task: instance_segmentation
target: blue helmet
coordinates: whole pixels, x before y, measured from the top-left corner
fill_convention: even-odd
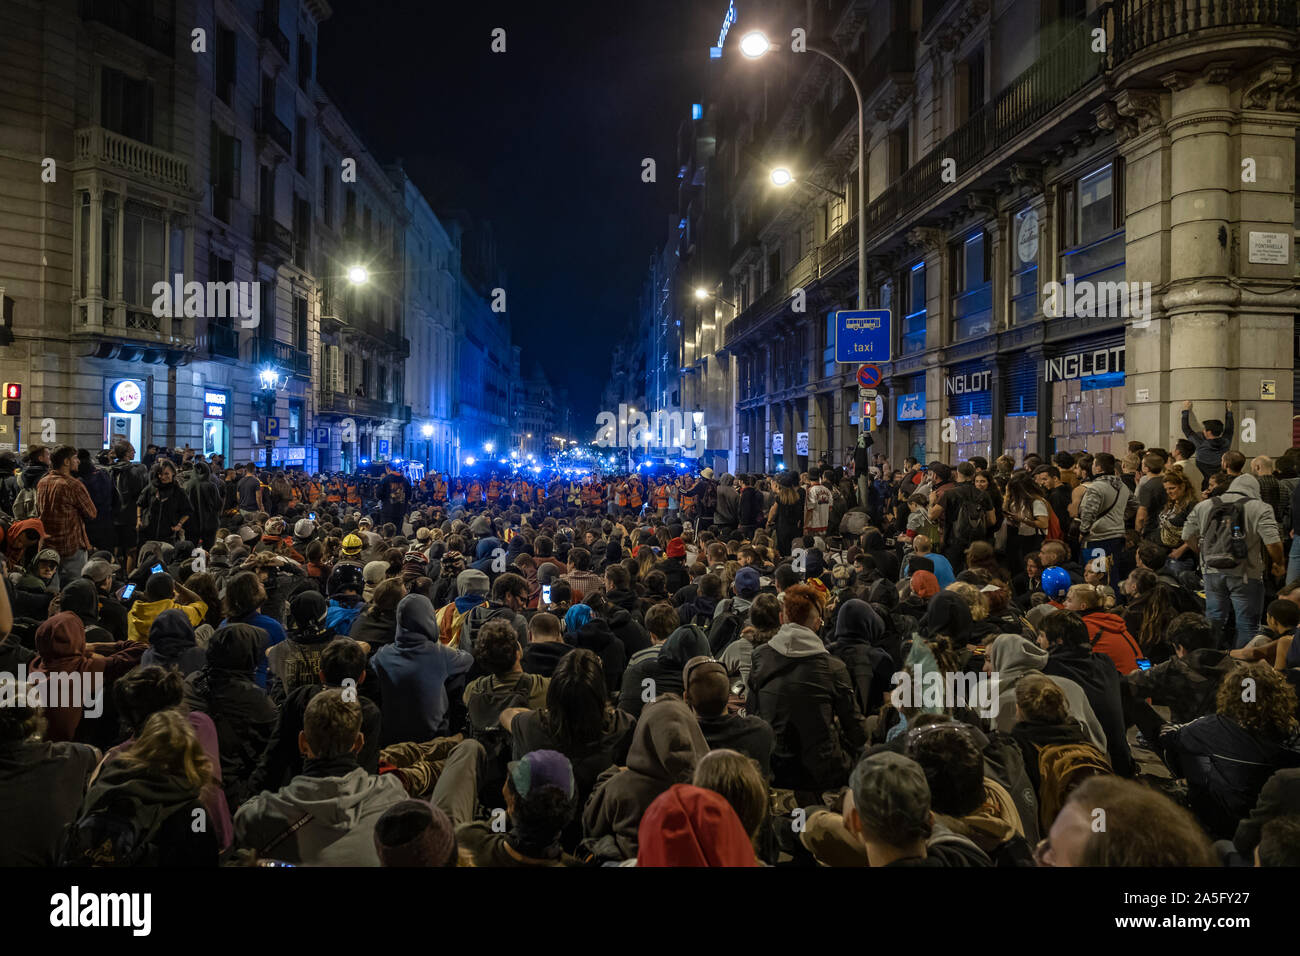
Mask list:
[[[1041,589],[1051,600],[1060,600],[1065,597],[1071,585],[1071,580],[1068,572],[1060,567],[1052,566],[1043,570],[1041,578]]]

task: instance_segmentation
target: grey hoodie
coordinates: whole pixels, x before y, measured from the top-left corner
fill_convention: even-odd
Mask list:
[[[735,526],[739,524],[739,493],[734,486],[734,475],[725,472],[720,479],[717,491],[717,502],[713,521],[714,525]]]
[[[1282,539],[1272,507],[1261,501],[1258,482],[1254,475],[1244,474],[1234,479],[1227,490],[1221,497],[1227,501],[1244,501],[1245,532],[1248,546],[1247,551],[1246,572],[1247,578],[1262,579],[1264,571],[1264,558],[1260,543],[1266,545],[1280,543]],[[1183,541],[1198,539],[1212,509],[1216,502],[1216,498],[1207,498],[1192,509],[1183,528]]]
[[[1080,531],[1084,541],[1109,539],[1123,536],[1125,531],[1125,514],[1130,493],[1127,486],[1119,477],[1112,475],[1099,475],[1089,482],[1080,504]]]
[[[1002,633],[989,645],[993,674],[998,680],[999,708],[996,720],[996,729],[1001,732],[1010,732],[1017,722],[1016,712],[1015,685],[1020,678],[1030,674],[1040,674],[1049,657],[1048,651],[1020,635]],[[1089,741],[1104,753],[1107,752],[1107,738],[1082,688],[1074,681],[1068,678],[1047,675],[1065,694],[1070,715],[1080,723]]]
[[[806,657],[829,653],[825,645],[817,634],[808,628],[794,623],[784,623],[769,642],[772,649],[783,656],[790,658]]]
[[[302,865],[327,866],[380,866],[374,839],[374,823],[390,807],[408,798],[396,774],[372,775],[359,766],[342,776],[318,777],[299,775],[277,792],[265,791],[249,799],[238,809],[234,820],[236,839],[240,846],[260,849],[275,840],[307,814],[312,818],[303,826],[284,838],[267,853],[270,858]]]

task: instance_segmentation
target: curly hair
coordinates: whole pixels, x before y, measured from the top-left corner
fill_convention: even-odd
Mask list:
[[[1272,739],[1285,739],[1295,730],[1296,691],[1280,672],[1262,662],[1254,662],[1225,675],[1216,694],[1216,713],[1233,721],[1244,729]]]
[[[1024,720],[1030,723],[1056,725],[1067,723],[1070,719],[1067,699],[1059,686],[1048,677],[1040,674],[1029,674],[1017,681],[1015,687],[1015,696],[1016,704]]]
[[[955,593],[963,599],[969,607],[972,619],[975,623],[988,617],[989,611],[988,601],[977,587],[971,583],[957,581],[949,585],[945,590]]]

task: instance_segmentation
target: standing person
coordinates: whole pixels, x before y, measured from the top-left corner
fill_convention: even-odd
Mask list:
[[[385,475],[379,484],[378,495],[381,507],[380,524],[390,523],[396,526],[400,532],[402,525],[413,491],[410,481],[396,468],[391,463],[386,466]],[[497,495],[499,496],[499,482]]]
[[[246,522],[255,517],[258,512],[265,511],[264,500],[264,486],[257,472],[257,467],[251,460],[245,467],[246,474],[238,482],[236,486],[236,499],[241,515]]]
[[[1038,551],[1049,529],[1051,519],[1049,502],[1031,476],[1023,472],[1012,477],[1007,486],[1005,501],[1005,511],[1008,530],[1006,551],[1013,575],[1023,572],[1025,568],[1025,556]]]
[[[1159,543],[1160,531],[1158,516],[1163,509],[1167,500],[1163,483],[1165,460],[1161,455],[1149,452],[1143,458],[1141,464],[1143,479],[1137,488],[1138,506],[1135,522],[1135,528],[1144,541]]]
[[[1080,529],[1080,563],[1087,563],[1096,558],[1105,557],[1107,566],[1108,582],[1114,588],[1119,581],[1116,560],[1125,543],[1125,513],[1130,494],[1127,486],[1116,474],[1116,459],[1111,453],[1101,452],[1094,457],[1092,464],[1093,480],[1087,483],[1079,506]]]
[[[1062,530],[1068,528],[1071,520],[1069,509],[1071,498],[1071,488],[1062,481],[1062,473],[1056,465],[1045,464],[1035,467],[1032,473],[1035,482],[1043,492],[1056,516]]]
[[[872,511],[871,504],[871,478],[870,474],[871,462],[871,455],[869,450],[873,443],[873,439],[869,433],[863,430],[859,434],[853,453],[854,474],[857,494],[856,506]]]
[[[1184,435],[1195,447],[1195,462],[1204,477],[1203,481],[1208,482],[1208,476],[1219,470],[1223,453],[1231,448],[1234,425],[1231,401],[1225,402],[1225,417],[1224,421],[1206,420],[1198,425],[1192,411],[1192,401],[1185,401],[1182,406],[1181,425]]]
[[[95,520],[98,513],[85,485],[73,475],[73,467],[78,461],[75,447],[64,445],[57,447],[51,457],[51,471],[40,480],[36,487],[37,509],[46,532],[48,546],[54,548],[62,558],[61,569],[66,580],[78,578],[89,553],[90,545],[84,522]]]
[[[1162,475],[1162,485],[1164,493],[1164,504],[1156,519],[1159,527],[1159,544],[1171,550],[1168,556],[1168,569],[1175,575],[1183,571],[1192,571],[1195,565],[1194,549],[1183,540],[1183,529],[1187,519],[1201,496],[1195,487],[1192,477],[1182,468],[1167,468]]]
[[[736,477],[729,473],[725,473],[721,476],[717,491],[717,504],[713,520],[714,532],[725,536],[738,529],[740,523],[739,506],[739,491],[736,485]]]
[[[829,485],[830,469],[817,473],[817,480],[809,484],[805,500],[805,509],[803,529],[805,537],[817,535],[825,535],[829,526],[831,509],[833,502],[833,494]]]
[[[756,530],[763,520],[762,506],[763,502],[762,493],[757,489],[754,479],[749,475],[741,475],[736,477],[736,486],[739,492],[738,514],[739,518],[739,531],[746,540],[751,540]]]
[[[168,459],[160,458],[152,468],[149,483],[139,497],[137,504],[140,513],[137,526],[146,541],[152,540],[173,542],[184,537],[186,523],[193,518],[193,510],[188,497],[177,481],[175,466]]]
[[[193,473],[186,483],[185,488],[194,516],[193,540],[203,548],[211,548],[220,523],[220,514],[222,506],[222,493],[212,479],[208,465],[200,460],[195,463]]]
[[[85,486],[97,513],[96,518],[85,523],[86,531],[92,549],[112,552],[116,543],[114,528],[115,514],[122,509],[122,502],[115,488],[111,475],[107,469],[95,465],[86,449],[78,451],[78,463],[73,472]],[[106,463],[107,453],[102,453],[99,461]]]
[[[804,518],[804,493],[802,488],[798,487],[796,474],[792,472],[783,472],[779,479],[776,497],[767,516],[767,528],[775,533],[778,551],[783,556],[791,555],[793,540],[801,535]]]
[[[996,512],[988,494],[978,489],[974,483],[976,468],[968,461],[959,463],[956,469],[956,483],[946,483],[946,478],[953,474],[946,465],[936,462],[931,470],[943,481],[932,493],[931,520],[942,523],[944,546],[943,553],[955,571],[964,570],[964,554],[972,543],[987,539],[990,528],[996,523]]]
[[[1257,634],[1265,598],[1263,553],[1266,549],[1272,561],[1274,574],[1280,576],[1285,574],[1284,557],[1279,531],[1271,508],[1260,499],[1257,479],[1252,475],[1242,475],[1234,479],[1226,492],[1198,503],[1189,514],[1183,527],[1183,540],[1199,553],[1204,580],[1206,600],[1206,616],[1217,631],[1225,625],[1229,600],[1234,610],[1237,648],[1243,647]]]

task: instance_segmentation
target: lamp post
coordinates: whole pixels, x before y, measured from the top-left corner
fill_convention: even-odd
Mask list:
[[[277,370],[270,366],[266,366],[259,373],[260,396],[263,408],[264,421],[263,426],[266,454],[264,467],[269,471],[271,467],[274,442],[269,436],[268,419],[274,416],[276,407],[276,393],[282,382],[282,378]]]
[[[865,310],[867,301],[867,261],[865,213],[866,209],[866,168],[864,103],[860,85],[853,73],[843,62],[825,50],[808,44],[806,49],[827,59],[842,71],[852,88],[857,102],[858,149],[857,227],[858,233],[858,310]],[[763,32],[756,30],[745,35],[740,42],[741,51],[747,58],[757,59],[774,48]],[[868,423],[864,415],[860,420],[860,443],[868,431]],[[787,169],[784,177],[773,176],[774,183],[780,178],[788,177],[787,182],[794,181]]]

